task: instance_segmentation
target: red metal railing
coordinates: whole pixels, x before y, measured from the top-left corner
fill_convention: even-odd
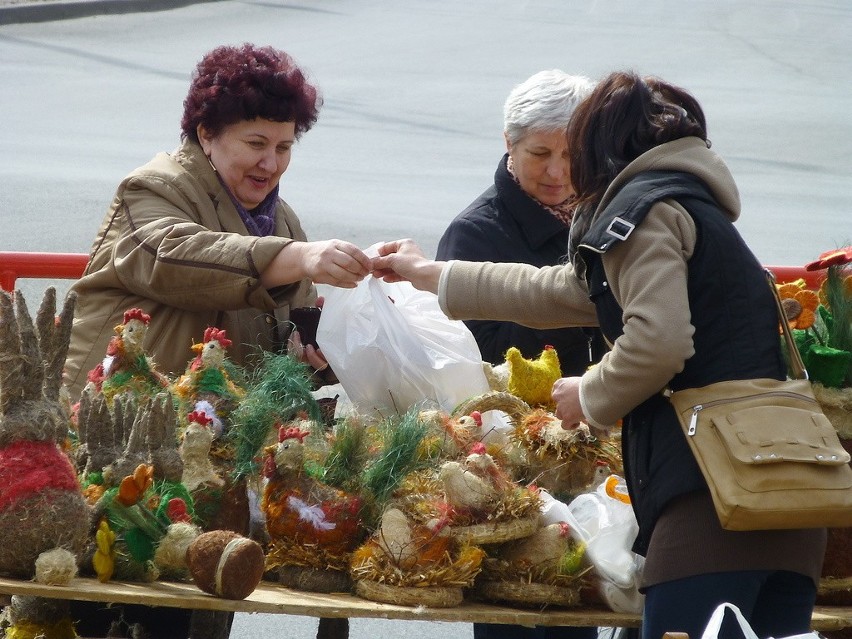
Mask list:
[[[7,291],[13,291],[18,278],[76,279],[82,275],[88,260],[87,254],[68,253],[8,252],[0,252],[0,288]]]
[[[17,278],[77,279],[82,275],[88,260],[87,254],[69,253],[7,252],[0,251],[0,288],[9,291],[13,291]],[[803,267],[787,266],[768,266],[776,275],[778,283],[782,283],[802,279],[812,288],[817,288],[824,277],[824,271],[806,271]]]

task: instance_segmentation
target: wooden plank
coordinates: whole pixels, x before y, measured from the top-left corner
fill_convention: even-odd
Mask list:
[[[0,593],[27,595],[55,598],[214,610],[223,610],[252,613],[283,614],[331,618],[349,618],[362,617],[404,620],[419,620],[461,622],[481,622],[526,625],[638,626],[639,616],[614,612],[604,609],[550,609],[546,611],[520,609],[470,602],[451,608],[416,608],[376,603],[343,593],[325,594],[291,590],[270,582],[262,582],[248,598],[236,601],[217,598],[202,592],[194,584],[160,581],[148,583],[112,582],[103,584],[94,579],[76,578],[68,587],[43,585],[34,582],[0,578]]]
[[[509,624],[529,626],[578,626],[637,627],[642,619],[639,615],[620,613],[601,608],[529,610],[466,601],[459,606],[451,608],[415,608],[377,603],[342,593],[324,594],[293,590],[265,581],[246,599],[236,601],[217,598],[202,592],[194,584],[160,581],[148,583],[112,582],[104,584],[93,579],[77,578],[68,587],[44,585],[28,581],[0,578],[0,593],[92,601],[242,612],[249,613],[284,614],[325,618],[373,618],[454,622],[475,622]],[[852,627],[852,607],[816,607],[813,617],[813,629],[823,632]]]

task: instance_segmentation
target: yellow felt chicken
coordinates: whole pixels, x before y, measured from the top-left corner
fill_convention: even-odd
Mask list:
[[[525,359],[517,348],[511,347],[507,350],[505,358],[508,370],[508,392],[520,398],[532,406],[553,406],[551,395],[553,385],[561,376],[561,370],[558,355],[554,347],[547,345],[537,359]]]

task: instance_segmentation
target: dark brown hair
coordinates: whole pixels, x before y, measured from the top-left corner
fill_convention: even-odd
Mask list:
[[[316,121],[322,101],[315,86],[310,84],[303,73],[287,53],[267,46],[261,47],[246,43],[239,47],[225,46],[218,47],[207,53],[198,64],[193,74],[188,94],[184,101],[184,112],[181,123],[182,135],[198,142],[197,128],[200,123],[215,136],[227,126],[240,121],[261,118],[279,122],[294,122],[297,137],[311,128]]]
[[[687,91],[656,78],[643,78],[632,72],[615,72],[603,79],[591,94],[578,107],[570,121],[567,134],[570,162],[571,180],[580,203],[594,205],[600,202],[607,187],[628,164],[647,151],[664,143],[689,136],[695,136],[707,141],[705,116],[699,104]]]

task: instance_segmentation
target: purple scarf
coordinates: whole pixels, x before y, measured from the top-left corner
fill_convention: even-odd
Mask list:
[[[256,208],[250,211],[248,210],[237,201],[231,191],[223,181],[217,171],[217,177],[230,198],[250,234],[254,236],[268,236],[274,234],[276,229],[275,211],[278,199],[279,186],[277,185]]]

